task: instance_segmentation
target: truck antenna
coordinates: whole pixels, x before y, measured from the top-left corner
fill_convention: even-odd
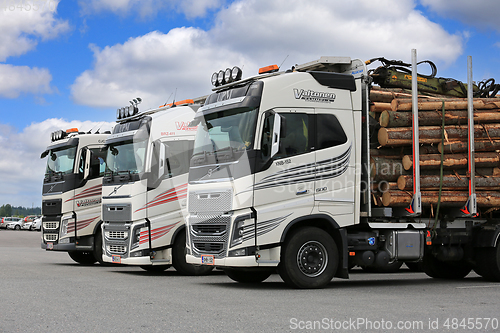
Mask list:
[[[279,68],[280,70],[283,64],[287,59],[289,56],[288,54],[280,65]]]
[[[165,103],[163,104],[166,105],[167,104],[169,99],[171,98],[174,93],[172,92]]]

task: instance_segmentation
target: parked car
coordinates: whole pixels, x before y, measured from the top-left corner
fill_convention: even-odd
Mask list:
[[[0,228],[2,228],[6,229],[8,224],[12,222],[16,222],[20,220],[22,221],[22,219],[21,218],[13,217],[4,217],[1,222],[0,224]]]
[[[24,224],[24,220],[21,218],[11,217],[9,218],[3,218],[6,219],[11,219],[6,225],[7,229],[20,230],[23,224]]]
[[[21,225],[21,229],[26,230],[31,230],[31,227],[33,223],[32,221],[27,221],[29,222],[24,222],[22,226]]]
[[[33,222],[31,226],[31,230],[34,230],[41,231],[42,219],[41,215],[40,217],[37,217]]]

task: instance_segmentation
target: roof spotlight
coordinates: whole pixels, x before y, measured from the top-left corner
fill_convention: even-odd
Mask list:
[[[130,117],[134,115],[135,113],[135,108],[133,105],[129,107],[128,110],[128,116]]]
[[[239,67],[235,66],[231,69],[231,78],[233,82],[236,81],[240,80],[242,76],[242,71]]]
[[[218,84],[218,73],[216,72],[214,73],[213,73],[211,78],[211,82],[213,86],[217,86]]]
[[[225,83],[228,83],[232,82],[232,70],[229,68],[227,68],[224,73],[224,79]]]
[[[224,71],[220,70],[218,73],[218,84],[220,85],[224,84]]]

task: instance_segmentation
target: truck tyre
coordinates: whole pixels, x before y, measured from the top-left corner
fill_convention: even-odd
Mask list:
[[[178,233],[174,241],[172,252],[173,265],[179,274],[184,275],[189,275],[193,276],[204,275],[208,274],[213,270],[214,266],[200,265],[193,265],[186,262],[186,238],[185,229],[184,229]]]
[[[99,264],[103,265],[105,264],[102,258],[103,251],[102,250],[102,232],[99,226],[99,229],[95,235],[94,238],[94,249],[93,254],[96,261],[100,263]]]
[[[296,288],[323,288],[331,281],[337,270],[339,259],[338,251],[334,240],[328,233],[321,229],[314,227],[304,227],[294,231],[286,241],[282,249],[280,263],[278,267],[278,272],[285,283],[290,286]]]
[[[450,262],[446,262],[438,260],[435,256],[430,253],[426,253],[423,258],[422,267],[423,271],[429,276],[433,278],[446,279],[462,279],[470,273],[471,267],[466,263],[462,261],[454,263]]]
[[[162,272],[171,267],[171,265],[141,265],[140,268],[148,272],[150,272],[157,273]]]
[[[495,282],[500,282],[500,240],[496,247],[484,248],[477,248],[475,256],[476,260],[476,264],[475,271],[485,279],[485,280]]]
[[[70,251],[69,251],[68,253],[71,258],[72,259],[76,262],[83,265],[93,265],[96,261],[93,252]]]
[[[251,284],[255,284],[260,283],[267,279],[273,272],[275,270],[253,270],[245,269],[229,268],[225,268],[224,271],[228,277],[235,281],[240,283]]]

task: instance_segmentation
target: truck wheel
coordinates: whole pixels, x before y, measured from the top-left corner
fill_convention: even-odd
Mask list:
[[[446,279],[462,279],[470,273],[471,267],[467,264],[462,261],[455,263],[439,261],[435,256],[430,253],[426,253],[423,258],[422,267],[423,271],[429,276],[433,278]]]
[[[500,282],[500,241],[495,247],[485,248],[478,248],[476,252],[476,266],[475,271],[485,279],[485,280],[495,282]]]
[[[148,272],[153,272],[159,273],[157,272],[162,272],[171,267],[171,265],[141,265],[140,268]]]
[[[76,262],[83,265],[91,265],[95,263],[96,261],[94,257],[93,252],[69,251],[68,253],[71,258],[72,259]]]
[[[103,251],[102,250],[102,231],[100,230],[98,230],[96,234],[94,236],[94,249],[93,254],[96,261],[100,263],[99,264],[103,265],[104,263],[102,256]]]
[[[253,284],[260,283],[267,279],[273,272],[275,270],[257,270],[245,269],[229,268],[225,268],[224,271],[228,277],[235,281],[240,283]]]
[[[339,259],[338,251],[335,242],[331,236],[323,230],[315,227],[304,227],[294,231],[286,241],[282,249],[281,256],[281,261],[278,267],[278,272],[285,283],[290,286],[296,288],[320,288],[324,287],[331,281],[337,270]]]
[[[174,244],[172,249],[173,265],[179,274],[184,275],[190,275],[195,276],[208,274],[213,270],[214,266],[200,265],[193,265],[186,262],[186,238],[185,229],[178,233],[175,240],[174,239]]]

